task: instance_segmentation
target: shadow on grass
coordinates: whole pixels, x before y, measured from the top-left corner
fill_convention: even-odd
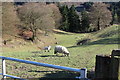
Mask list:
[[[79,47],[77,45],[75,46],[70,46],[66,48],[70,48]]]
[[[42,54],[44,52],[40,51],[33,51],[30,53],[37,53]]]
[[[114,35],[118,34],[118,30],[114,30],[100,35],[98,37],[102,38],[109,37],[113,36]]]
[[[76,46],[70,46],[65,48],[76,48],[76,47],[80,47],[80,46],[83,47],[83,46],[80,45],[76,45]],[[84,46],[85,47],[85,46]]]
[[[27,72],[35,72],[40,73],[44,73],[46,74],[42,77],[36,78],[25,78],[28,80],[120,80],[116,78],[111,79],[113,78],[95,78],[95,74],[93,71],[92,74],[89,70],[87,76],[88,79],[79,79],[75,77],[79,77],[81,75],[79,73],[67,71],[55,71],[57,70],[53,71],[42,71],[32,70]],[[18,79],[8,78],[6,79],[1,79],[4,80],[20,80]]]
[[[46,78],[60,80],[58,79],[67,80],[86,80],[90,79],[88,80],[109,80],[107,79],[95,79],[95,71],[89,71],[87,72],[87,76],[88,79],[82,79],[78,79],[75,77],[80,77],[80,73],[73,72],[69,71],[54,71],[52,72],[51,70],[51,73],[48,73],[44,75],[46,76],[42,77],[43,79]],[[113,78],[113,80],[114,80],[114,79]],[[116,78],[116,80],[117,80],[117,79]]]
[[[79,73],[68,71],[63,71],[61,70],[57,71],[59,70],[46,71],[32,70],[28,71],[29,72],[35,72],[39,73],[44,74],[44,76],[40,78],[36,78],[41,80],[42,79],[46,79],[44,80],[49,79],[47,80],[52,79],[57,79],[55,80],[63,79],[61,80],[66,79],[75,79],[75,77],[79,77],[81,75]]]
[[[67,80],[65,79],[69,80],[67,79],[74,80],[81,80],[79,79],[75,78],[80,76],[80,73],[68,71],[56,71],[58,70],[54,71],[38,71],[34,70],[32,71],[28,71],[31,72],[41,72],[45,73],[44,77],[39,78],[42,79],[54,79],[59,80],[60,79],[65,80],[63,79]],[[94,79],[94,72],[91,73],[91,71],[88,71],[87,77],[90,79]]]
[[[90,42],[86,45],[92,45],[99,44],[103,45],[110,44],[120,44],[119,38],[105,38],[107,39],[102,39],[92,42]]]
[[[62,78],[67,78],[65,79],[70,78],[76,79],[75,78],[75,77],[79,77],[80,74],[75,72],[63,71],[53,71],[53,72],[45,74],[44,77],[41,78],[54,78],[52,79],[57,78],[55,79],[59,78],[57,79]]]
[[[81,47],[86,47],[90,45],[97,45],[97,44],[101,45],[114,44],[120,44],[120,38],[104,38],[106,39],[102,39],[95,41],[86,43],[82,45],[70,46],[66,48],[70,48]]]
[[[54,71],[41,71],[35,70],[31,70],[27,72],[36,72],[41,73],[39,72],[46,73],[48,72],[51,73]]]
[[[58,55],[43,55],[39,57],[66,57],[62,55],[60,55],[62,56]]]

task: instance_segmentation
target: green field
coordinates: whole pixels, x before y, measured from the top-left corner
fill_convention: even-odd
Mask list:
[[[70,55],[69,57],[63,57],[62,54],[57,55],[59,56],[54,55],[54,46],[56,45],[52,45],[52,50],[49,52],[45,52],[42,50],[40,50],[34,45],[29,44],[25,46],[14,48],[3,47],[3,54],[2,56],[18,58],[18,59],[22,59],[26,60],[35,61],[43,63],[53,64],[57,65],[70,67],[77,68],[87,68],[88,70],[89,71],[94,70],[95,64],[95,56],[98,54],[104,54],[109,55],[113,49],[118,49],[118,27],[120,27],[115,25],[113,26],[112,26],[100,31],[91,33],[73,33],[63,32],[56,34],[55,32],[54,36],[57,38],[58,44],[58,45],[62,45],[68,48]],[[7,74],[8,74],[24,78],[31,78],[52,77],[60,78],[69,77],[74,77],[78,75],[77,73],[69,72],[55,69],[43,67],[31,65],[29,64],[20,63],[11,61],[5,61],[7,62],[6,67],[7,65]],[[85,39],[87,38],[91,39],[90,42],[87,43],[83,45],[76,45],[77,40],[80,40]]]

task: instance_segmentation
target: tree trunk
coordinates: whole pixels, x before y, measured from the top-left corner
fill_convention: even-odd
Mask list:
[[[97,26],[97,30],[100,30],[100,18],[98,18]]]
[[[36,41],[36,36],[37,38],[36,34],[36,30],[31,31],[33,32],[33,35],[31,41],[34,42]]]

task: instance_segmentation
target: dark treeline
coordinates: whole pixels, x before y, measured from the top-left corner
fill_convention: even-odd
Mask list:
[[[106,27],[115,23],[120,23],[120,2],[116,2],[104,3],[100,2],[102,3],[98,2],[95,3],[91,2],[86,2],[80,5],[84,6],[84,10],[80,12],[78,12],[76,11],[76,7],[73,5],[69,7],[66,5],[64,5],[60,6],[59,4],[59,8],[62,15],[62,19],[61,26],[58,28],[65,31],[74,32],[91,32],[100,30],[105,28]]]
[[[81,28],[80,21],[79,17],[76,12],[75,9],[74,5],[72,5],[69,9],[67,5],[65,5],[60,7],[60,11],[62,15],[62,21],[60,29],[61,29],[65,31],[76,32],[80,31]]]
[[[112,13],[112,20],[111,24],[118,23],[120,23],[120,2],[111,2],[107,4],[110,4],[110,8],[109,8]]]

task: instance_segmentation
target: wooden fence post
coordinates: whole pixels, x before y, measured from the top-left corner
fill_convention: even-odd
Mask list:
[[[109,70],[111,70],[110,74],[111,78],[118,78],[120,80],[120,50],[113,50],[111,56],[111,69]]]
[[[109,56],[97,55],[96,56],[96,60],[95,73],[95,78],[98,79],[102,79],[109,78],[110,69],[110,65],[111,59]]]
[[[120,50],[113,50],[111,56],[96,55],[96,59],[95,74],[95,78],[96,78],[99,79],[97,78],[102,79],[107,79],[105,78],[109,79],[107,78],[111,79],[120,80]]]

